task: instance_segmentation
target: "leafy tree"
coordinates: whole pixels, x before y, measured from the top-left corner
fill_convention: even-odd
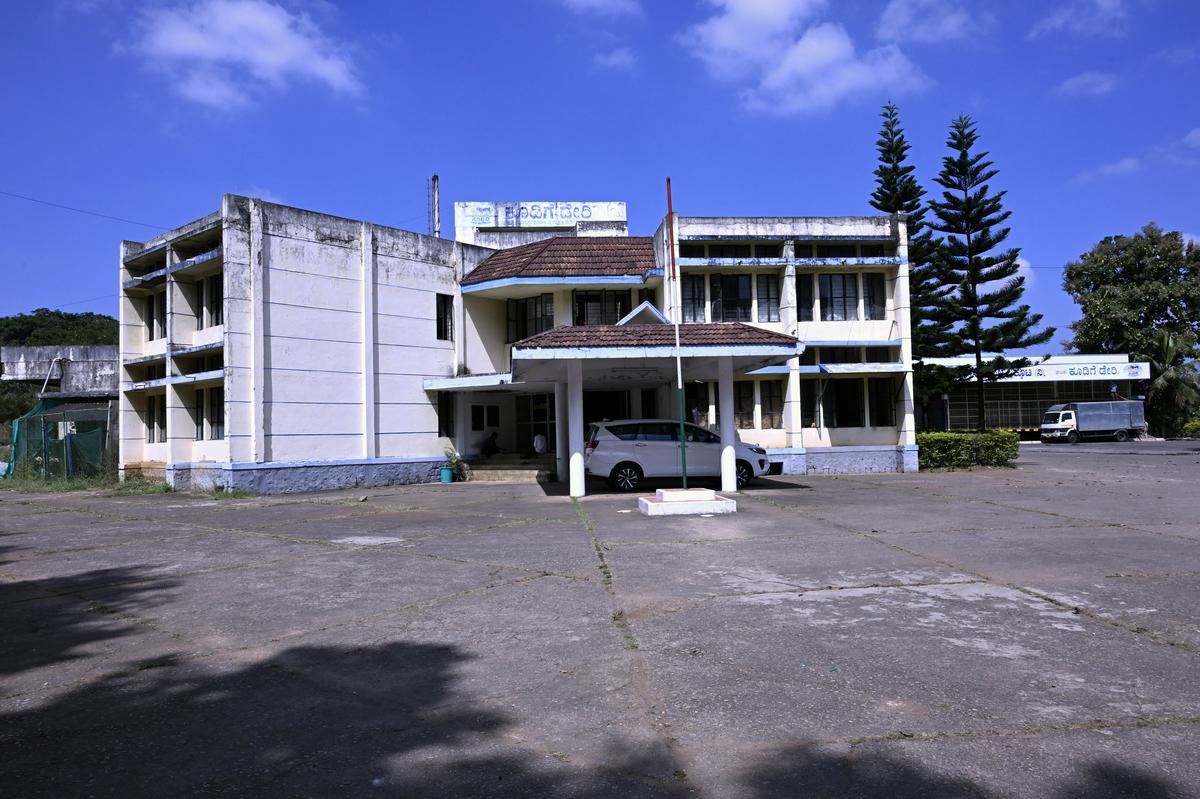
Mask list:
[[[86,345],[118,344],[118,321],[110,316],[93,313],[75,313],[39,308],[30,313],[0,318],[0,346]]]
[[[1146,389],[1146,413],[1151,432],[1164,437],[1176,437],[1200,405],[1200,378],[1193,363],[1183,361],[1182,351],[1175,334],[1165,329],[1156,332],[1149,348],[1145,355],[1151,364],[1152,378]]]
[[[1025,279],[1018,272],[1019,248],[996,251],[1007,239],[1011,229],[1002,226],[1011,214],[1003,208],[1004,191],[992,192],[988,184],[998,173],[986,152],[974,152],[978,137],[973,119],[961,114],[951,125],[947,144],[951,153],[942,159],[942,168],[936,181],[943,189],[941,201],[929,202],[934,219],[929,227],[945,235],[934,246],[930,257],[937,277],[948,289],[934,315],[940,323],[951,327],[946,354],[973,354],[975,363],[977,414],[977,428],[986,429],[985,384],[1005,377],[1030,363],[1026,358],[1011,360],[990,354],[1035,346],[1051,339],[1055,328],[1035,329],[1043,318],[1021,302]]]
[[[1180,232],[1164,232],[1151,222],[1133,236],[1108,236],[1065,268],[1063,288],[1081,308],[1082,318],[1070,326],[1075,337],[1066,344],[1079,352],[1110,353],[1129,353],[1145,359],[1161,342],[1160,333],[1166,331],[1174,336],[1177,360],[1171,366],[1200,355],[1200,245],[1186,245]]]

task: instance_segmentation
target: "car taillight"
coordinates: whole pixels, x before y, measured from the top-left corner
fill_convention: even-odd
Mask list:
[[[598,439],[593,439],[586,443],[586,448],[594,450],[598,447],[599,443]]]

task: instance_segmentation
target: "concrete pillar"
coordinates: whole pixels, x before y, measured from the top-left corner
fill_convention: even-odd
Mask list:
[[[555,424],[556,438],[555,445],[557,478],[560,483],[566,483],[569,478],[568,431],[568,397],[567,384],[562,382],[556,382],[554,395],[555,399]]]
[[[721,471],[721,490],[729,492],[737,490],[736,471],[736,455],[735,446],[736,440],[734,412],[734,396],[732,366],[732,359],[727,356],[719,359],[718,378],[718,389],[720,409]]]
[[[585,496],[583,405],[583,387],[582,362],[577,359],[568,361],[567,366],[568,377],[567,386],[569,473],[569,492],[571,497],[581,497]]]
[[[909,273],[907,228],[905,215],[899,214],[894,219],[899,264],[895,286],[895,314],[901,342],[900,355],[905,368],[901,401],[898,436],[898,445],[905,447],[916,447],[915,414],[915,398],[912,360],[913,356],[910,317]],[[911,459],[915,463],[915,457]]]
[[[360,316],[362,399],[362,453],[364,458],[373,459],[379,456],[377,429],[376,328],[376,278],[374,236],[374,226],[362,221],[360,228],[361,308]]]
[[[252,198],[249,203],[249,253],[251,329],[251,395],[253,426],[251,431],[253,460],[260,463],[268,460],[267,452],[265,412],[266,306],[267,302],[265,280],[266,270],[263,246],[263,211],[261,205]]]
[[[469,439],[469,415],[470,409],[468,392],[459,391],[454,393],[455,413],[454,445],[459,454],[465,456],[473,453]]]

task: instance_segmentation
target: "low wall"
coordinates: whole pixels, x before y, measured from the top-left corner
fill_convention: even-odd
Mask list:
[[[179,465],[163,471],[163,479],[177,490],[205,492],[220,488],[247,491],[259,494],[276,494],[436,482],[444,459],[432,458],[396,461],[320,462],[297,464],[201,464]]]
[[[782,474],[802,475],[807,474],[857,474],[911,472],[918,471],[916,446],[910,447],[884,446],[855,446],[820,448],[769,450],[771,461],[782,465]]]

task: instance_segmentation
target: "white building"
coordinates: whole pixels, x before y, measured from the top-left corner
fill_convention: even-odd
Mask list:
[[[450,445],[470,457],[493,431],[507,450],[522,451],[539,431],[552,443],[554,468],[576,496],[583,493],[583,424],[594,419],[674,414],[674,334],[664,320],[680,319],[688,414],[719,429],[730,447],[734,436],[764,445],[785,473],[915,470],[916,466],[908,324],[906,236],[902,217],[679,218],[664,221],[654,236],[598,235],[554,236],[502,251],[228,195],[220,211],[146,242],[121,244],[121,470],[159,475],[178,487],[222,486],[270,492],[431,480]],[[505,224],[480,224],[465,236],[512,234]]]

